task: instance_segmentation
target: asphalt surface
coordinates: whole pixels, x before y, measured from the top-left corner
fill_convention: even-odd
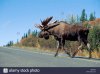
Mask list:
[[[32,50],[32,51],[20,49],[21,48],[12,48],[4,47],[0,47],[0,67],[100,67],[100,60],[93,59],[79,58],[72,58],[68,57],[69,56],[65,54],[61,54],[57,57],[54,57],[54,53],[39,52]]]

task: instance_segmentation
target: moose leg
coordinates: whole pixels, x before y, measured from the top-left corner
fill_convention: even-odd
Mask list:
[[[89,58],[93,57],[92,56],[91,51],[91,47],[89,43],[87,43],[87,47],[89,52]]]
[[[69,52],[65,50],[64,46],[65,44],[65,40],[63,40],[62,43],[62,48],[66,54],[69,54],[67,55],[71,56]]]
[[[57,41],[58,45],[57,46],[57,50],[55,56],[56,57],[57,56],[59,51],[61,48],[61,42],[59,41]]]
[[[82,42],[81,44],[75,52],[73,53],[72,58],[75,57],[76,53],[77,54],[80,49],[82,49],[83,45]]]
[[[83,40],[84,44],[86,45],[89,52],[89,58],[93,57],[92,56],[91,51],[91,47],[87,40]]]
[[[82,50],[83,44],[82,45],[82,40],[79,35],[78,40],[78,41],[80,45],[77,50],[73,53],[72,58],[75,57],[75,56],[78,52],[81,48]]]

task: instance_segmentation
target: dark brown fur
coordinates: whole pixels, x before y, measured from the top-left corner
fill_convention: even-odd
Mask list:
[[[76,25],[70,25],[67,23],[60,21],[62,22],[56,22],[48,24],[45,25],[39,35],[40,38],[43,38],[44,37],[45,39],[49,39],[49,35],[53,35],[58,42],[58,47],[56,48],[58,48],[56,53],[55,56],[59,55],[58,54],[58,52],[61,48],[62,49],[70,56],[71,56],[70,53],[64,49],[65,41],[66,40],[74,41],[78,41],[81,45],[79,46],[78,50],[82,47],[82,43],[85,43],[83,44],[87,45],[88,49],[90,53],[89,54],[89,58],[91,58],[91,53],[90,46],[87,39],[89,31],[90,30],[82,26]],[[73,58],[75,56],[78,51],[76,52],[72,55]]]

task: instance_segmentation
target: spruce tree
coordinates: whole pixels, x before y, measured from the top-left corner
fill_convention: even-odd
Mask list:
[[[25,32],[23,38],[26,38]]]
[[[80,19],[80,21],[82,21],[83,22],[87,20],[87,14],[85,13],[85,9],[83,9],[82,12]]]
[[[28,33],[28,37],[31,33],[31,30],[29,28]]]
[[[28,36],[26,32],[25,38],[29,37]]]
[[[95,12],[94,14],[92,13],[91,12],[89,20],[91,21],[95,20]]]

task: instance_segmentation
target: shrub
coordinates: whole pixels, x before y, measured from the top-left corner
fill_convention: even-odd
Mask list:
[[[43,38],[39,38],[39,43],[41,47],[46,48],[55,48],[56,46],[56,40],[52,37],[54,36],[49,36],[51,37],[47,40],[46,40]]]
[[[22,46],[35,47],[36,45],[36,43],[37,37],[35,37],[31,35],[26,38],[21,39],[20,43]]]
[[[88,38],[89,38],[89,43],[90,41],[91,47],[92,49],[96,49],[98,51],[100,47],[100,26],[99,25],[97,26],[93,26],[92,30],[91,28],[90,30]]]

